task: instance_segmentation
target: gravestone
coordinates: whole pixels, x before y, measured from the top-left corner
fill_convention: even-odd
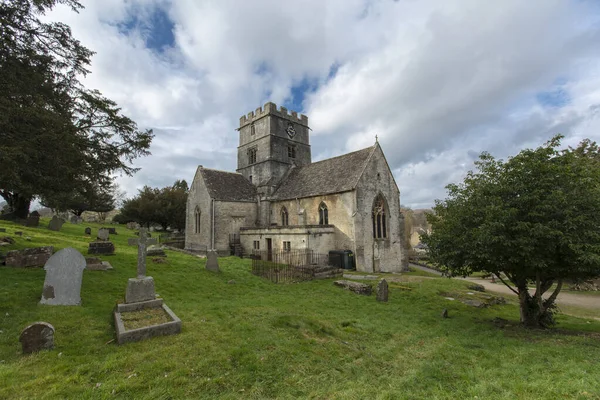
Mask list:
[[[114,244],[113,243],[109,241],[104,241],[106,242],[93,242],[89,243],[88,252],[88,254],[99,254],[110,255],[114,254],[115,250]]]
[[[53,251],[53,246],[44,246],[46,247],[30,248],[19,250],[13,250],[8,252],[6,256],[6,266],[23,268],[30,267],[43,267],[52,255]]]
[[[388,300],[388,292],[389,292],[387,280],[383,279],[378,283],[377,288],[376,300],[382,302],[387,302]]]
[[[154,245],[152,245],[147,247],[147,256],[154,257],[167,257],[167,256],[162,247]]]
[[[6,228],[0,228],[0,232],[6,232]]]
[[[44,322],[37,322],[30,325],[21,332],[19,339],[22,345],[22,350],[24,354],[27,354],[47,349],[54,349],[54,337],[55,329],[51,324]]]
[[[84,232],[85,232],[86,235],[91,235],[91,227],[86,227]]]
[[[140,231],[140,238],[135,242],[138,246],[137,273],[137,278],[129,278],[125,299],[126,303],[131,303],[147,301],[155,299],[155,294],[154,281],[152,277],[146,276],[146,246],[151,243],[156,243],[156,239],[147,239],[146,230],[142,228]]]
[[[107,241],[109,237],[109,230],[105,228],[101,228],[98,230],[97,239],[98,240]]]
[[[209,250],[207,253],[206,270],[208,270],[214,272],[220,272],[219,266],[218,263],[218,259],[216,250]]]
[[[53,231],[60,231],[61,228],[65,221],[63,219],[59,218],[55,215],[56,216],[53,216],[47,228]]]
[[[39,216],[35,216],[31,214],[30,215],[26,220],[25,223],[26,228],[27,227],[38,227],[39,225],[39,221],[40,217]]]
[[[29,215],[31,216],[38,217],[38,218],[42,216],[41,215],[37,210],[32,211]]]
[[[111,234],[117,235],[118,233],[116,232],[116,228],[112,227],[107,227],[109,228],[101,228],[103,229],[107,229],[110,235]]]
[[[334,285],[339,286],[346,289],[358,294],[363,295],[367,295],[367,296],[371,295],[372,291],[372,285],[366,284],[345,280],[339,280],[333,282]]]
[[[448,314],[448,310],[446,309],[445,308],[442,312],[441,317],[445,319],[449,317]]]
[[[23,234],[23,232],[21,231],[15,231],[14,234],[18,236],[22,236]]]
[[[128,222],[126,226],[127,228],[132,230],[139,229],[139,224],[138,224],[135,222]]]
[[[82,222],[82,218],[77,216],[72,216],[70,219],[70,223],[74,224],[78,224]]]
[[[46,274],[42,296],[40,303],[50,305],[80,305],[81,301],[80,295],[83,273],[86,266],[86,261],[82,254],[73,248],[69,247],[61,250],[54,254],[46,263],[44,267]]]
[[[109,262],[107,261],[103,261],[99,258],[95,257],[87,257],[85,258],[86,262],[86,270],[101,271],[112,270],[113,268]]]

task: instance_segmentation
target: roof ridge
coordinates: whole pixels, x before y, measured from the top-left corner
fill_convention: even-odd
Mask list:
[[[301,167],[296,167],[299,168],[303,168],[312,165],[318,164],[327,161],[347,156],[373,148],[375,146],[371,146],[351,152],[332,157],[315,162],[311,163]]]
[[[206,170],[214,171],[218,172],[227,173],[231,174],[242,175],[241,173],[228,171],[222,170],[220,170],[212,168],[201,167],[201,169]]]

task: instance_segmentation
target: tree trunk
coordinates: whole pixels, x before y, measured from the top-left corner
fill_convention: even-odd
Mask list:
[[[534,296],[531,296],[528,291],[527,285],[519,285],[518,290],[520,310],[520,321],[524,326],[532,328],[546,328],[552,326],[554,322],[552,311],[548,309],[551,307],[562,284],[560,281],[558,289],[549,299],[540,303],[542,292],[538,293]]]
[[[18,193],[13,193],[2,191],[1,193],[2,197],[6,200],[9,208],[9,212],[15,217],[19,219],[25,219],[28,217],[30,205],[32,198],[31,196],[25,196]]]

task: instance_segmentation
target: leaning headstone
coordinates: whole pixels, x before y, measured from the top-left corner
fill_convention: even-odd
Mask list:
[[[32,215],[33,213],[26,219],[25,224],[25,226],[28,227],[38,227],[39,225],[39,220],[40,218],[41,217]]]
[[[376,300],[380,302],[387,302],[388,300],[388,292],[389,292],[387,280],[383,279],[378,283],[377,288]]]
[[[44,267],[46,274],[42,296],[40,303],[50,305],[80,305],[81,301],[80,295],[83,273],[86,266],[86,261],[82,254],[73,248],[69,247],[61,250],[54,254],[46,263]]]
[[[19,250],[13,250],[8,252],[6,256],[6,266],[23,268],[28,267],[39,267],[44,266],[51,257],[53,252],[53,246],[44,246],[46,247],[30,248]]]
[[[114,254],[115,250],[114,244],[113,243],[109,241],[104,241],[106,242],[93,242],[89,243],[88,252],[88,254],[102,254],[109,255]]]
[[[97,239],[100,240],[104,241],[108,240],[109,236],[109,230],[105,228],[100,228],[97,235]]]
[[[84,232],[85,232],[86,235],[91,235],[91,227],[86,227]]]
[[[214,272],[220,272],[216,250],[209,250],[207,253],[206,270],[208,270]]]
[[[53,216],[47,228],[53,231],[60,231],[61,228],[65,221],[63,219],[59,218],[55,215],[56,216]]]
[[[22,345],[22,350],[24,354],[26,354],[54,348],[54,337],[55,329],[51,324],[44,322],[37,322],[25,328],[20,335],[19,340]]]

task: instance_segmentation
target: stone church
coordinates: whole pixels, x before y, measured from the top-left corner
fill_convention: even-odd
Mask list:
[[[368,272],[396,272],[406,265],[405,254],[402,244],[403,225],[400,209],[399,190],[379,143],[361,150],[313,163],[311,159],[308,118],[269,102],[262,107],[240,118],[237,172],[230,172],[198,167],[188,195],[185,238],[185,249],[198,252],[214,249],[222,255],[228,255],[236,242],[246,254],[254,251],[281,252],[307,249],[319,254],[327,254],[331,250],[350,250],[354,253],[357,270]]]

